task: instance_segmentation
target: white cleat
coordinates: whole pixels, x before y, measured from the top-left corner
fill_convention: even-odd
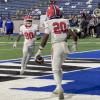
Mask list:
[[[63,88],[59,89],[56,88],[53,92],[53,94],[57,94],[64,93],[64,92]]]
[[[23,75],[24,74],[24,70],[21,70],[20,73],[20,75]]]
[[[63,88],[58,89],[56,88],[53,92],[53,94],[57,94],[59,98],[59,100],[63,100],[64,98],[64,92]]]

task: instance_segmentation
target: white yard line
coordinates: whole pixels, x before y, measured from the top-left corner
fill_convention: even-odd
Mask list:
[[[8,69],[0,68],[0,71],[20,71],[22,69]],[[24,71],[29,72],[34,72],[32,73],[37,72],[43,72],[40,70],[29,70],[27,69]],[[42,73],[52,73],[52,71],[45,71]]]
[[[94,42],[88,42],[82,41],[84,42],[80,41],[79,40],[78,44],[84,44],[95,43],[100,44],[99,40],[98,42],[92,41]],[[15,42],[0,42],[0,44],[4,43],[11,44]],[[25,43],[23,42],[17,42],[20,43]],[[41,42],[37,42],[35,43],[39,43]],[[52,42],[47,42],[50,43]],[[71,43],[73,42],[68,42]]]

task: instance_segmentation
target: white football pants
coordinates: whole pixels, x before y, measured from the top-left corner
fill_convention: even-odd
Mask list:
[[[23,56],[21,64],[21,70],[27,69],[26,68],[27,64],[30,59],[32,55],[33,49],[35,49],[35,46],[30,46],[24,45],[23,48]]]
[[[52,70],[54,74],[54,79],[58,88],[61,88],[62,76],[62,67],[61,69],[62,63],[63,63],[65,58],[65,54],[68,54],[69,53],[68,44],[65,42],[59,42],[61,43],[56,43],[52,44]]]

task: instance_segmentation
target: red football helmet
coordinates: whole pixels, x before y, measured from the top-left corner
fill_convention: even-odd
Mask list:
[[[24,16],[24,22],[25,26],[30,27],[32,24],[32,16],[28,15]]]
[[[53,4],[57,2],[54,0],[50,0],[50,4]]]
[[[61,13],[60,9],[57,5],[51,4],[48,8],[47,12],[46,13],[47,17],[50,19],[56,18],[60,18],[61,17]]]
[[[28,15],[24,16],[24,18],[25,22],[27,20],[32,20],[32,16]]]

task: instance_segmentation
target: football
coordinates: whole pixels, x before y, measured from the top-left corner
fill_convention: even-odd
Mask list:
[[[38,64],[44,64],[44,58],[40,55],[38,55],[35,60],[35,63]]]

